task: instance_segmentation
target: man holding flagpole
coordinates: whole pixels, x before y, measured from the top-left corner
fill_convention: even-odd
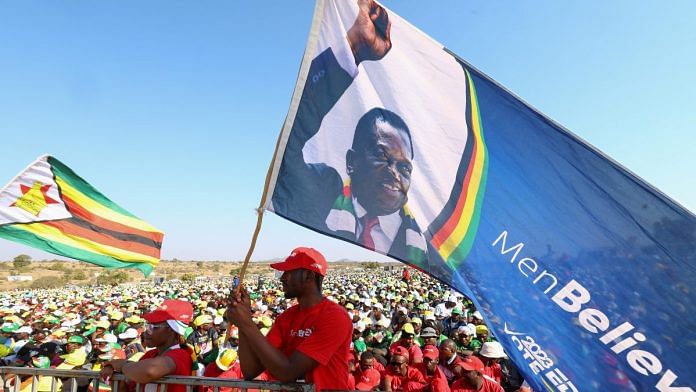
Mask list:
[[[295,249],[283,262],[271,264],[272,268],[284,272],[280,278],[286,298],[297,298],[298,304],[288,309],[279,316],[266,336],[262,335],[252,319],[249,294],[244,287],[232,296],[226,315],[228,321],[239,327],[239,356],[242,373],[246,379],[253,379],[265,371],[271,378],[286,382],[294,382],[300,379],[315,384],[317,390],[349,390],[347,359],[352,336],[352,323],[343,307],[324,297],[322,293],[322,283],[328,267],[324,256],[314,249],[301,247]]]

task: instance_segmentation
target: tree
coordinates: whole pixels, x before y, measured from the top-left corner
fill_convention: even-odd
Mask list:
[[[180,278],[181,281],[191,283],[189,282],[194,282],[196,277],[194,274],[190,273],[184,273]]]
[[[22,269],[29,266],[31,263],[31,258],[29,255],[21,254],[14,258],[13,263],[15,269]]]

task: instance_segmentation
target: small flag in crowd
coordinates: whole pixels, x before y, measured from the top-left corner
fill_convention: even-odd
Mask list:
[[[131,268],[141,270],[147,277],[159,261],[163,233],[110,200],[56,158],[46,155],[39,158],[0,190],[0,237],[22,243],[55,254],[87,262],[111,269],[118,268]]]

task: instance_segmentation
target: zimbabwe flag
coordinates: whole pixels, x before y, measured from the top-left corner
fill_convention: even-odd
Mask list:
[[[159,261],[163,233],[146,222],[138,218],[107,198],[56,158],[46,155],[39,158],[0,190],[0,237],[25,244],[48,252],[98,265],[107,268],[135,268],[148,275]]]

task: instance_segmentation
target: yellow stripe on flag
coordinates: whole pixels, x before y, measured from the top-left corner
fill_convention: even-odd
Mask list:
[[[158,233],[162,232],[142,220],[124,215],[108,208],[88,197],[57,176],[56,177],[56,182],[59,186],[62,193],[69,198],[90,212],[100,217],[123,225],[132,227],[140,230]]]
[[[149,256],[115,247],[101,244],[78,236],[65,234],[57,228],[39,223],[32,223],[30,224],[23,224],[13,225],[14,228],[29,232],[46,240],[55,242],[82,250],[107,256],[126,262],[143,262],[155,266],[159,261],[159,259]]]
[[[468,188],[465,194],[467,198],[460,219],[449,237],[443,243],[439,248],[439,252],[443,259],[446,261],[462,242],[467,232],[476,207],[476,196],[480,189],[486,152],[481,132],[478,104],[475,96],[473,83],[469,77],[469,83],[472,118],[472,126],[476,144],[476,156],[473,169]]]

